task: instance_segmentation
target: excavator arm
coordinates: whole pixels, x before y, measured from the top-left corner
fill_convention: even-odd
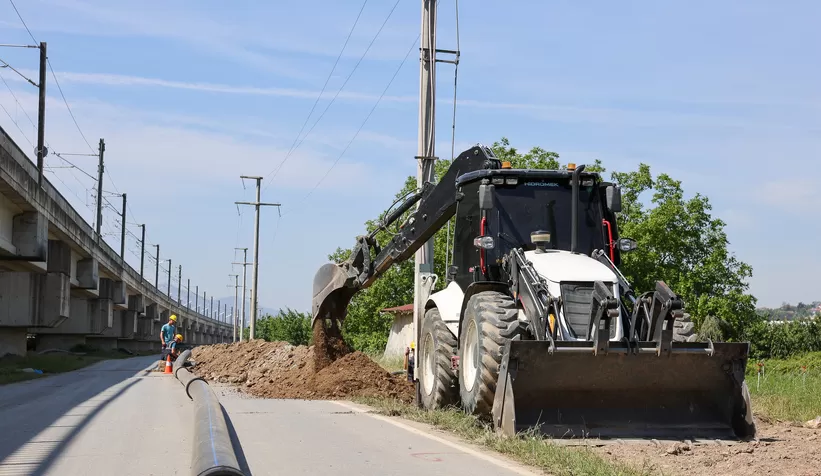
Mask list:
[[[501,168],[501,164],[489,148],[477,145],[461,153],[454,161],[438,183],[424,183],[421,189],[407,198],[368,235],[357,237],[355,245],[349,258],[341,263],[329,263],[322,266],[314,277],[312,307],[313,314],[312,323],[318,318],[340,321],[344,320],[349,302],[356,293],[368,287],[393,265],[406,261],[441,229],[455,213],[457,204],[461,197],[457,187],[457,178],[461,175],[476,170]],[[381,250],[375,238],[378,232],[386,229],[418,202],[419,206],[410,216],[397,234]]]

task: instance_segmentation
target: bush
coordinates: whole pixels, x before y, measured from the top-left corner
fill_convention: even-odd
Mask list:
[[[284,310],[281,308],[275,316],[267,316],[261,319],[256,322],[255,337],[263,339],[267,341],[283,341],[288,342],[294,345],[310,345],[312,336],[311,323],[311,316],[307,313],[303,313],[287,308]]]
[[[783,323],[764,320],[757,321],[748,330],[747,335],[751,344],[751,357],[756,359],[769,358],[778,358],[783,359],[811,352],[821,352],[821,319],[817,317],[809,319],[802,319]]]

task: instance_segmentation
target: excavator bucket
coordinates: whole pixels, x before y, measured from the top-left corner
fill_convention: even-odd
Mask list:
[[[352,285],[353,280],[343,266],[331,262],[322,266],[315,275],[313,285],[312,312],[312,327],[318,318],[340,322],[345,318],[348,304],[358,288]]]
[[[668,352],[660,352],[655,342],[611,343],[605,353],[597,351],[592,341],[551,342],[514,340],[507,343],[499,375],[492,416],[497,431],[508,436],[533,429],[555,438],[646,439],[736,440],[754,438],[755,430],[744,373],[748,352],[748,343],[673,343]]]

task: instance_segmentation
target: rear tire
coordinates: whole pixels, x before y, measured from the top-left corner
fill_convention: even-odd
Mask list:
[[[458,404],[458,393],[456,385],[456,376],[451,363],[451,358],[457,345],[456,339],[442,320],[438,309],[433,308],[426,311],[421,328],[420,341],[418,345],[418,396],[424,409],[436,409]]]
[[[465,412],[487,419],[491,416],[500,366],[502,358],[503,347],[507,341],[524,332],[518,320],[518,309],[514,300],[506,294],[495,291],[485,291],[473,295],[467,304],[463,320],[460,327],[459,372],[459,384],[462,407]]]
[[[691,317],[689,313],[683,313],[682,317],[675,319],[673,333],[673,342],[695,342],[698,336],[696,335],[695,324],[691,321]]]

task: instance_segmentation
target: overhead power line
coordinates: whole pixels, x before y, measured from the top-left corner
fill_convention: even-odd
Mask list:
[[[14,118],[5,107],[4,105],[0,104],[0,108],[4,109],[3,110],[20,132],[24,139],[28,142],[31,147],[35,147],[32,143],[28,138],[25,133],[20,127],[16,120]]]
[[[327,177],[343,157],[364,127],[398,75],[420,38],[421,32],[416,38],[408,50],[405,56],[388,83],[367,115],[360,125],[356,132],[330,167],[315,185],[298,204],[304,203]],[[285,215],[291,212],[286,211]]]
[[[0,64],[1,62],[0,68],[6,68],[10,69],[26,81],[32,85],[39,88],[38,84],[23,74],[8,63],[0,58]]]
[[[276,168],[269,175],[273,174],[266,184],[263,190],[267,189],[291,155],[304,141],[322,119],[339,95],[343,90],[381,33],[401,0],[396,0],[391,10],[370,42],[365,50],[356,63],[351,71],[333,97],[313,124],[298,143],[289,152]]]
[[[28,33],[32,39],[35,43],[39,43],[34,36],[31,31],[22,17],[13,0],[9,0],[18,17]]]
[[[358,23],[360,19],[368,0],[365,0],[362,5],[357,16],[333,65],[327,76],[322,88],[311,108],[287,153],[285,158],[275,170],[274,173],[274,177],[278,173],[279,169],[290,156],[291,154],[297,146],[298,141],[310,119],[317,105],[325,91],[330,80],[341,58]]]

